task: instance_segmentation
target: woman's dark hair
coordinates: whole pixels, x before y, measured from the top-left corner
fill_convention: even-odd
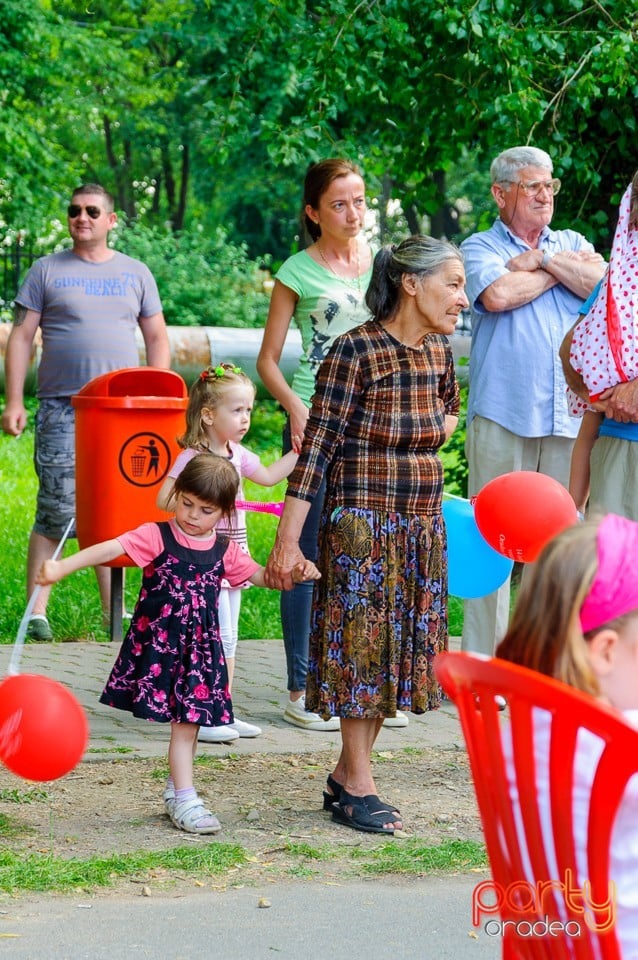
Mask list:
[[[365,301],[376,320],[385,320],[392,316],[398,307],[400,297],[402,277],[407,274],[423,277],[437,273],[445,261],[454,259],[463,262],[462,254],[455,245],[446,240],[441,240],[422,235],[412,235],[398,245],[388,245],[381,248],[375,256],[370,284],[366,293]]]
[[[318,210],[320,199],[335,179],[353,174],[362,177],[361,169],[350,161],[337,158],[330,158],[312,164],[308,169],[304,182],[302,222],[307,233],[314,242],[321,236],[321,227],[309,218],[305,211],[306,205]]]
[[[235,509],[235,501],[239,487],[239,476],[235,468],[227,458],[211,453],[201,453],[191,459],[177,477],[167,505],[169,509],[175,498],[180,494],[191,495],[222,511],[222,516],[230,522]]]

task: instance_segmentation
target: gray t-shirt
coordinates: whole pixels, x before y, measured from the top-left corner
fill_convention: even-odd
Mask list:
[[[149,269],[141,262],[116,251],[109,261],[97,263],[84,260],[69,249],[37,260],[31,267],[15,299],[17,303],[41,314],[42,354],[38,371],[38,398],[70,397],[95,377],[112,370],[138,366],[139,360],[135,335],[137,323],[161,311],[162,307],[156,283]]]

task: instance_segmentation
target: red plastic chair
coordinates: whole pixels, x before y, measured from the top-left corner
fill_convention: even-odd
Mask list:
[[[592,787],[589,800],[586,859],[593,903],[602,904],[609,900],[610,841],[616,813],[628,780],[638,771],[638,731],[627,724],[617,712],[565,684],[506,661],[451,651],[435,658],[435,672],[442,687],[457,707],[468,752],[492,875],[482,892],[474,891],[473,908],[490,903],[499,905],[496,934],[503,933],[503,958],[530,960],[622,960],[613,925],[605,932],[591,931],[575,894],[565,896],[558,884],[571,876],[578,892],[583,887],[577,870],[572,816],[573,762],[579,730],[588,730],[601,739],[601,753],[592,775]],[[545,772],[538,780],[533,731],[535,722],[548,726],[549,754],[543,758]],[[555,860],[551,870],[541,828],[543,808],[552,829]],[[596,927],[603,927],[610,908],[594,913]],[[495,696],[506,698],[509,716],[499,710]],[[549,786],[549,798],[539,804],[544,784]],[[549,935],[544,923],[554,924]]]

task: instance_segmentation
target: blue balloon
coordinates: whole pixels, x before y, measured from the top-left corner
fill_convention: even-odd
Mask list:
[[[468,500],[458,499],[450,499],[443,502],[443,513],[447,529],[448,549],[448,589],[450,594],[465,599],[471,599],[481,597],[491,593],[497,589],[507,580],[513,569],[513,560],[494,550],[479,531],[474,516],[474,507]]]

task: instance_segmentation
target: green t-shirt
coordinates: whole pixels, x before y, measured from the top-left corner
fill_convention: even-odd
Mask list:
[[[287,259],[276,274],[276,279],[296,293],[299,298],[295,309],[294,320],[301,334],[302,352],[298,368],[293,377],[292,389],[308,407],[314,392],[316,375],[319,367],[336,337],[369,319],[371,315],[364,298],[371,277],[372,267],[355,280],[341,279],[317,262],[304,250]]]

